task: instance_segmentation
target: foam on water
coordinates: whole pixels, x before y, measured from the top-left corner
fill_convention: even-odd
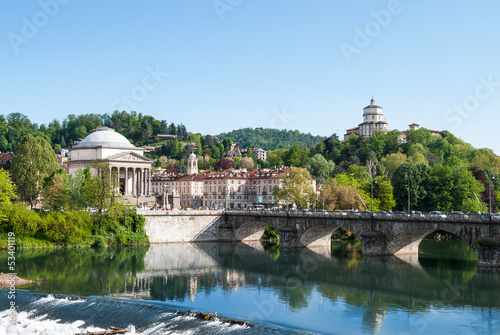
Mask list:
[[[16,292],[16,303],[17,317],[15,325],[11,325],[11,320],[8,309],[0,312],[0,334],[21,334],[52,335],[56,334],[69,335],[91,332],[109,330],[109,326],[115,326],[128,329],[128,334],[148,335],[159,334],[177,335],[206,334],[275,334],[275,330],[263,327],[227,322],[222,319],[211,321],[202,321],[191,313],[171,311],[171,307],[158,302],[149,302],[97,297],[84,298],[69,296],[33,293],[29,292]],[[9,301],[5,292],[0,292],[0,306],[8,306]]]
[[[17,322],[14,326],[9,322],[8,311],[6,310],[0,312],[0,334],[20,334],[52,335],[56,334],[67,335],[73,335],[78,333],[82,333],[106,330],[102,328],[90,326],[84,327],[86,321],[78,320],[71,322],[63,322],[59,319],[50,319],[47,314],[32,318],[33,313],[24,311],[17,314]],[[130,334],[136,334],[135,329],[132,327],[128,328]]]

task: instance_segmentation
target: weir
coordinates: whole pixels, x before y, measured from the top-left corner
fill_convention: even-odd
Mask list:
[[[137,211],[146,216],[146,231],[152,243],[224,241],[256,241],[260,240],[267,226],[272,226],[280,233],[280,247],[306,247],[329,246],[332,234],[339,228],[343,228],[357,235],[362,244],[363,255],[395,255],[400,256],[417,254],[420,242],[431,233],[441,231],[455,235],[467,242],[475,250],[479,266],[500,266],[500,247],[493,241],[500,236],[500,222],[484,216],[474,216],[458,218],[452,217],[441,218],[425,216],[389,215],[381,217],[375,216],[370,213],[350,213],[314,212],[308,214],[265,211],[232,211],[224,212],[180,211]],[[478,239],[488,239],[491,243],[476,245]]]

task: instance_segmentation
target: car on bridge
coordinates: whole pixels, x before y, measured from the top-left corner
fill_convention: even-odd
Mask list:
[[[446,218],[446,214],[441,213],[443,212],[437,211],[430,211],[429,213],[429,217],[438,218]]]
[[[447,216],[450,216],[452,218],[456,218],[461,219],[468,218],[469,216],[469,215],[464,213],[460,211],[455,211],[447,213]]]
[[[407,216],[422,217],[423,215],[424,214],[420,211],[410,210],[405,211],[399,212],[402,214]]]
[[[391,213],[390,213],[386,211],[378,211],[374,213],[376,214],[374,215],[382,217],[387,216],[391,216]]]

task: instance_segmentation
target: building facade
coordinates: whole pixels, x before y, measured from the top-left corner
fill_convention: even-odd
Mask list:
[[[120,186],[119,189],[120,193],[126,195],[149,195],[151,192],[151,169],[154,161],[143,156],[144,149],[133,146],[124,136],[107,127],[98,127],[90,134],[70,149],[71,159],[68,163],[68,172],[73,175],[79,170],[90,166],[92,174],[98,173],[94,167],[96,162],[104,162],[109,164],[110,172],[116,175]]]
[[[267,162],[267,151],[261,148],[253,148],[252,151],[252,155],[259,159],[264,160],[262,161]]]
[[[273,187],[281,187],[281,174],[288,172],[292,168],[285,167],[276,169],[228,170],[203,174],[177,174],[158,168],[152,176],[152,189],[157,198],[157,202],[163,203],[165,196],[179,195],[181,208],[194,208],[201,207],[239,209],[262,207],[268,208],[283,205],[273,194]],[[311,177],[312,188],[316,191],[316,180]]]

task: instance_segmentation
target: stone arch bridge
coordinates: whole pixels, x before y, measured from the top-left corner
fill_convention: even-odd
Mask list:
[[[490,266],[500,266],[500,220],[493,219],[488,216],[474,215],[453,215],[433,217],[426,215],[411,216],[396,214],[381,216],[368,213],[346,212],[320,212],[292,213],[268,211],[230,211],[224,212],[204,211],[137,211],[146,216],[146,231],[152,243],[216,241],[259,241],[268,225],[272,226],[280,233],[280,247],[301,247],[330,246],[332,234],[341,227],[357,235],[362,244],[363,255],[394,255],[417,254],[420,242],[428,235],[437,231],[442,231],[459,237],[465,241],[475,250],[479,265]],[[480,237],[490,243],[475,243]]]
[[[282,212],[258,212],[228,211],[225,215],[225,223],[219,227],[221,238],[240,241],[260,240],[267,226],[272,225],[280,234],[280,245],[285,246],[309,247],[330,245],[332,234],[341,227],[356,234],[362,243],[362,251],[364,255],[398,255],[418,253],[418,246],[425,237],[434,232],[441,231],[455,235],[467,242],[476,252],[479,264],[483,265],[500,266],[500,247],[478,247],[475,243],[478,238],[492,238],[500,236],[500,222],[487,216],[474,215],[464,216],[453,215],[444,217],[432,217],[421,215],[396,214],[380,216],[369,213],[347,212],[338,213],[324,212],[316,212],[289,214]]]

